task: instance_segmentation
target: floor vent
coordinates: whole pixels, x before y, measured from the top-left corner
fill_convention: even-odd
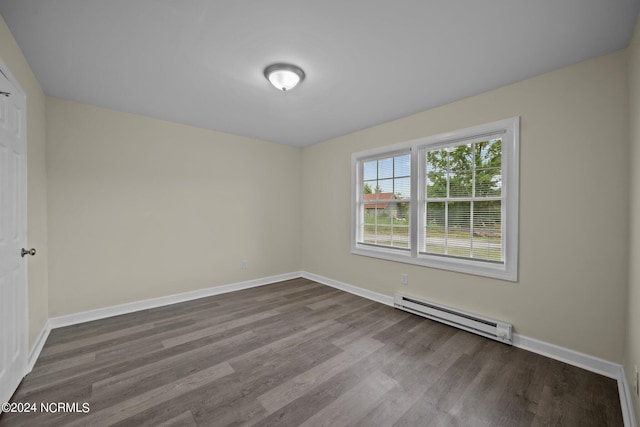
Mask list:
[[[399,309],[449,325],[511,345],[512,343],[512,325],[508,323],[486,318],[451,308],[398,293],[396,293],[394,299],[394,306]]]

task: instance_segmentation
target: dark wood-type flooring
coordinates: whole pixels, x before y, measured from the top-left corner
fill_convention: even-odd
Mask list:
[[[14,402],[47,403],[89,403],[89,413],[70,412],[17,414],[5,413],[0,418],[0,426],[105,426],[281,425],[286,426],[581,426],[619,426],[623,425],[616,381],[612,379],[447,326],[304,279],[293,280],[53,330],[31,374],[26,377],[13,398]]]

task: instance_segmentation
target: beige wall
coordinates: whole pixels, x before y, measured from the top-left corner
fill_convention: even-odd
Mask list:
[[[627,348],[624,365],[630,389],[632,393],[636,416],[640,425],[640,400],[633,389],[635,375],[634,369],[637,365],[640,369],[640,235],[640,16],[637,21],[633,38],[628,49],[629,59],[629,66],[628,70],[629,80],[630,127],[631,153],[630,157],[631,197],[630,233],[629,296]]]
[[[309,147],[303,151],[303,247],[303,270],[388,295],[400,290],[454,307],[512,322],[520,334],[620,363],[625,339],[627,283],[628,165],[628,122],[626,72],[626,51],[620,51],[434,109]],[[350,155],[354,152],[507,118],[521,115],[520,244],[519,282],[515,283],[364,257],[350,254]],[[400,285],[400,273],[409,273],[409,286]]]
[[[47,98],[47,119],[50,271],[49,313],[52,317],[129,302],[297,271],[301,263],[301,149],[269,143],[53,98]],[[241,272],[241,259],[248,259],[249,269]]]
[[[28,165],[27,178],[28,182],[27,195],[27,220],[28,224],[27,235],[27,245],[37,249],[37,255],[28,259],[29,343],[30,349],[48,318],[47,239],[47,213],[45,125],[45,96],[40,86],[2,17],[0,15],[0,57],[13,75],[19,82],[27,97],[27,159]]]

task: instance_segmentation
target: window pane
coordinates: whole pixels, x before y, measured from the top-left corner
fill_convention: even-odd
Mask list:
[[[366,181],[374,180],[377,179],[377,161],[365,161],[367,162],[363,162],[363,179]]]
[[[403,176],[410,176],[411,166],[411,158],[409,154],[401,156],[394,157],[394,174],[396,177]]]
[[[411,187],[411,158],[410,153],[386,158],[363,162],[363,173],[364,179],[362,191],[363,197],[363,205],[361,222],[363,233],[362,242],[382,246],[398,248],[410,248],[409,227]]]
[[[394,193],[396,198],[410,198],[410,178],[396,178],[394,181]]]
[[[501,201],[481,201],[483,197],[502,197],[501,139],[497,138],[443,149],[426,152],[426,215],[424,229],[424,252],[462,257],[502,261],[501,218]],[[475,201],[455,202],[455,198],[468,198]],[[443,202],[428,202],[436,198],[449,199]]]
[[[393,202],[388,204],[388,208],[390,229],[390,246],[402,248],[410,248],[409,241],[409,202]]]
[[[408,226],[408,222],[410,217],[410,202],[408,201],[404,202],[401,201],[390,204],[395,213],[394,216],[398,223],[397,225],[404,226]]]
[[[472,175],[473,177],[472,171],[458,171],[460,172],[451,173],[449,177],[449,197],[471,197],[473,188]]]
[[[446,148],[441,150],[426,151],[426,166],[427,172],[434,171],[443,171],[447,170],[447,152]]]
[[[368,184],[368,189],[366,186],[364,189],[364,194],[373,194],[372,199],[376,199],[378,198],[377,194],[379,194],[383,192],[383,191],[379,184],[379,181],[375,180],[377,181],[372,181],[365,184]]]
[[[476,197],[486,197],[501,196],[502,180],[501,169],[497,168],[491,169],[480,169],[476,170],[476,178],[475,193]]]
[[[449,160],[450,170],[455,171],[468,171],[472,170],[473,166],[473,150],[471,144],[462,145],[449,149]]]
[[[377,211],[377,205],[375,204],[365,204],[364,211],[364,224],[367,225],[371,225],[376,223]]]
[[[449,238],[447,242],[447,255],[461,257],[469,258],[471,253],[471,243],[469,239],[453,238]]]
[[[375,186],[375,181],[370,181],[368,182],[364,182],[362,190],[362,194],[366,195],[371,194],[373,194],[373,190]]]
[[[426,205],[426,223],[424,232],[425,234],[425,246],[424,251],[430,253],[445,254],[445,202],[428,202]]]
[[[382,180],[379,180],[376,188],[376,192],[384,194],[392,194],[393,192],[393,188],[394,180],[392,179],[386,179]]]
[[[427,173],[426,186],[426,194],[427,198],[438,198],[447,196],[447,176],[445,172],[432,171]]]
[[[364,215],[364,232],[363,241],[366,243],[376,244],[376,239],[377,229],[378,217],[381,212],[378,208],[376,204],[365,204]]]
[[[501,202],[498,200],[494,201],[474,202],[473,217],[473,258],[483,259],[495,261],[503,261],[502,246]]]
[[[471,202],[453,202],[448,204],[447,215],[448,220],[447,247],[447,255],[470,257],[471,252]]]
[[[502,166],[501,159],[502,149],[501,144],[502,140],[498,138],[488,141],[479,142],[475,143],[475,150],[476,168],[493,168]]]
[[[378,160],[378,179],[387,178],[393,178],[393,158],[387,158]]]
[[[401,248],[409,248],[409,215],[410,209],[409,202],[391,202],[387,203],[365,204],[364,217],[364,242],[378,245]]]

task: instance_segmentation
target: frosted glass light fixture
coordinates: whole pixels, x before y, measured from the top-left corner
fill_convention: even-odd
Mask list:
[[[294,88],[305,79],[305,74],[303,70],[295,65],[282,63],[278,63],[270,65],[264,69],[264,74],[265,76],[273,86],[282,91],[287,91]]]

